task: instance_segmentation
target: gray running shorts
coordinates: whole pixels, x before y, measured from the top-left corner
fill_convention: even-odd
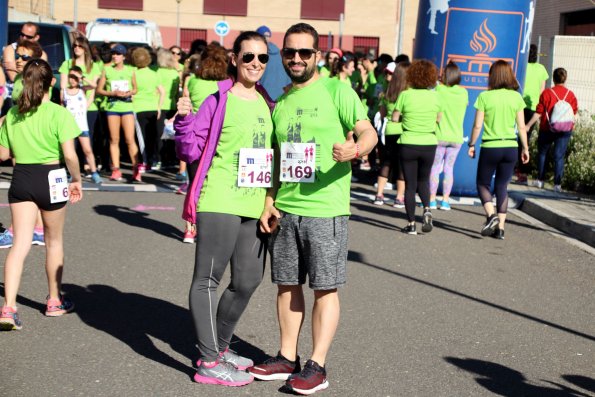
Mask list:
[[[282,217],[277,228],[270,238],[269,247],[271,256],[272,282],[279,285],[298,285],[305,284],[307,274],[309,281],[309,288],[316,290],[330,290],[343,286],[346,282],[346,266],[348,250],[348,216],[340,216],[332,218],[317,218],[300,216],[281,212]]]

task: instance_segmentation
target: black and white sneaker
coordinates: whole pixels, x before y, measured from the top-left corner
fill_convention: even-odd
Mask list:
[[[423,217],[422,232],[427,233],[431,232],[433,228],[433,223],[432,221],[433,219],[431,211],[428,209],[426,209],[423,215]]]
[[[413,235],[417,235],[416,229],[416,225],[415,223],[413,224],[408,224],[404,229],[403,227],[402,232],[408,234]]]
[[[492,237],[493,237],[500,240],[504,240],[504,230],[497,227],[492,235]]]
[[[493,235],[495,230],[499,223],[499,219],[497,215],[493,214],[488,217],[486,222],[482,228],[481,231],[481,235],[484,236],[489,236]]]

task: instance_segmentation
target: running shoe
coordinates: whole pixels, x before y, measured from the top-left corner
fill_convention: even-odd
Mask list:
[[[413,224],[408,224],[404,229],[403,227],[402,232],[411,235],[417,235],[416,229],[416,225],[415,223]]]
[[[109,179],[113,181],[122,181],[123,179],[121,171],[117,168],[114,168]]]
[[[362,160],[362,161],[359,166],[360,170],[365,171],[369,171],[371,170],[371,166],[369,162],[366,160]]]
[[[133,182],[142,182],[141,174],[140,169],[141,164],[139,164],[135,167],[134,167],[132,179]]]
[[[248,373],[252,374],[256,379],[265,380],[286,380],[293,374],[301,372],[300,358],[298,356],[294,362],[287,359],[279,352],[276,357],[272,357],[261,364],[248,368]]]
[[[0,235],[0,249],[8,248],[12,247],[13,243],[13,236],[12,232],[8,229],[7,229],[2,233]]]
[[[178,187],[175,191],[176,194],[187,195],[188,183],[184,183]]]
[[[22,323],[17,312],[17,310],[7,306],[3,306],[1,310],[0,317],[0,330],[6,331],[15,330],[22,330]]]
[[[228,386],[243,386],[252,383],[255,378],[247,372],[238,370],[234,365],[228,362],[220,360],[218,360],[208,366],[199,361],[197,371],[194,377],[195,382],[205,384],[212,384]]]
[[[44,232],[42,231],[38,232],[36,231],[35,230],[33,234],[32,245],[46,246],[45,245]]]
[[[495,230],[499,223],[499,220],[496,214],[492,214],[487,218],[486,222],[482,228],[481,231],[481,235],[484,236],[489,236],[493,235]]]
[[[196,234],[197,236],[196,230],[185,230],[183,237],[183,243],[189,243],[191,244],[195,242]]]
[[[176,173],[175,178],[180,181],[186,181],[187,177],[187,173],[186,172],[182,172],[180,173]]]
[[[427,233],[431,232],[433,228],[433,219],[432,214],[430,210],[426,209],[426,210],[423,215],[423,217],[422,232]]]
[[[504,240],[504,230],[497,227],[492,235],[492,237],[493,237],[500,240]]]
[[[405,203],[403,198],[399,199],[400,198],[396,198],[393,205],[394,208],[405,208]]]
[[[432,209],[437,209],[437,203],[434,199],[434,201],[430,201],[429,208]]]
[[[442,200],[440,206],[440,210],[447,211],[451,210],[451,207],[448,201],[446,201]]]
[[[535,180],[532,182],[532,186],[536,187],[540,189],[543,188],[544,184],[544,182],[540,180]]]
[[[154,161],[151,165],[151,171],[156,171],[161,170],[162,166],[162,163],[159,161],[155,162]]]
[[[554,192],[558,192],[558,193],[562,192],[562,190],[561,185],[554,185]]]
[[[69,299],[61,295],[59,299],[51,299],[47,298],[46,308],[45,315],[51,317],[56,317],[61,316],[74,310],[74,303]]]
[[[384,205],[384,196],[380,195],[378,197],[377,195],[373,201],[373,204],[378,205]]]
[[[526,175],[520,174],[519,175],[517,178],[516,183],[522,185],[526,185],[528,184],[527,177]]]
[[[231,364],[241,371],[244,371],[255,364],[251,359],[238,355],[236,352],[229,350],[229,347],[222,352],[220,352],[219,356],[221,360]]]
[[[101,184],[102,182],[102,180],[98,172],[96,171],[91,174],[91,178],[93,182],[93,183],[97,184]]]
[[[137,165],[138,173],[143,174],[146,172],[147,166],[145,163],[140,163]]]
[[[303,395],[309,395],[321,390],[328,388],[329,384],[327,380],[326,372],[325,368],[320,366],[312,360],[308,360],[300,373],[292,375],[287,381],[286,384],[288,388],[297,393]]]

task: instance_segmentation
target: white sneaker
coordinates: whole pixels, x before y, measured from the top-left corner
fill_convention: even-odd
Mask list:
[[[544,182],[539,180],[533,180],[532,185],[533,186],[541,189],[542,187],[543,189],[544,183]]]
[[[558,193],[562,192],[562,190],[561,185],[554,185],[554,192],[558,192]]]

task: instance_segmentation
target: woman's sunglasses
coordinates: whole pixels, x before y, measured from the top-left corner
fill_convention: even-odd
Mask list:
[[[257,57],[259,62],[262,64],[266,64],[267,63],[269,59],[269,55],[267,54],[259,54],[257,55],[253,53],[247,52],[242,55],[242,62],[245,63],[250,63]]]
[[[84,50],[84,46],[79,44],[73,44],[73,46],[71,47],[75,48],[79,47],[77,48],[83,48]]]
[[[16,53],[15,54],[15,60],[18,60],[19,58],[26,62],[33,58],[32,56],[27,55],[23,55]]]
[[[170,52],[174,55],[180,56],[182,54],[180,52],[172,51]]]
[[[302,60],[309,60],[317,51],[316,49],[306,48],[297,49],[291,48],[282,48],[282,56],[288,59],[294,59],[296,52]]]

